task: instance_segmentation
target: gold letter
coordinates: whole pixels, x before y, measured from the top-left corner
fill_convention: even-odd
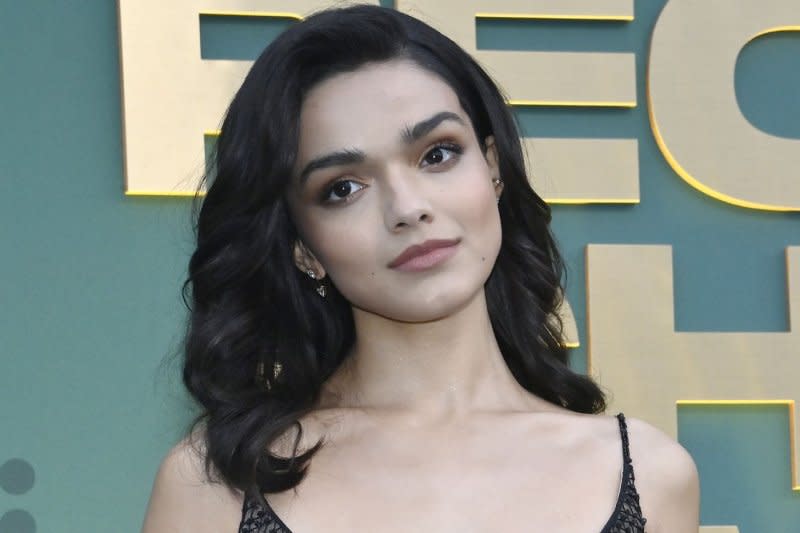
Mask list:
[[[800,211],[800,182],[797,178],[797,169],[800,165],[800,141],[769,135],[752,126],[739,110],[734,89],[734,70],[739,51],[750,41],[765,33],[800,29],[800,11],[797,0],[734,1],[730,0],[670,0],[660,14],[653,34],[649,62],[648,90],[651,125],[659,147],[674,170],[693,187],[719,200],[743,207],[781,211]]]
[[[217,127],[226,107],[251,65],[249,61],[221,60],[202,60],[200,52],[199,15],[198,3],[191,0],[119,0],[119,17],[124,126],[126,194],[193,195],[197,184],[197,169],[203,167],[204,139],[203,132]],[[204,13],[302,18],[302,14],[330,6],[330,0],[210,0],[202,2]]]
[[[603,385],[613,391],[612,411],[621,410],[651,422],[672,435],[676,434],[677,425],[676,402],[701,402],[779,403],[787,406],[792,446],[791,464],[793,489],[800,490],[797,467],[800,451],[797,445],[800,438],[794,407],[800,388],[797,381],[800,374],[800,247],[788,247],[786,251],[790,330],[786,332],[675,332],[674,319],[671,248],[667,246],[617,245],[588,245],[587,250],[587,310],[589,329],[589,367]]]

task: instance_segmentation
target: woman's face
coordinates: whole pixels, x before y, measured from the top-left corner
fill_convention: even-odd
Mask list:
[[[295,245],[295,261],[301,270],[327,276],[353,307],[399,321],[418,322],[439,319],[465,306],[482,290],[500,249],[501,230],[497,201],[501,188],[491,181],[498,176],[493,138],[486,138],[489,147],[484,155],[469,120],[452,89],[443,80],[410,61],[398,60],[367,65],[352,72],[335,75],[311,89],[301,108],[299,149],[288,197],[291,214],[302,240]],[[429,244],[427,253],[405,262],[401,256],[410,246]]]

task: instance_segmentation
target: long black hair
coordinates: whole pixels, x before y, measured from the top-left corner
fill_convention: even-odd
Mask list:
[[[392,9],[366,5],[320,11],[289,28],[274,40],[258,58],[228,108],[215,149],[207,190],[196,221],[197,247],[190,260],[184,294],[190,313],[185,342],[184,383],[202,409],[193,425],[202,424],[207,473],[232,487],[256,494],[284,491],[297,485],[321,442],[299,454],[300,418],[314,409],[324,382],[340,366],[355,338],[351,306],[334,288],[326,299],[318,298],[311,281],[293,264],[292,249],[298,234],[288,212],[285,194],[298,150],[300,105],[311,88],[334,74],[355,70],[366,63],[408,59],[443,79],[455,91],[480,143],[493,134],[504,188],[499,205],[503,233],[501,249],[485,288],[491,323],[505,361],[520,385],[539,397],[575,412],[598,413],[606,409],[603,393],[589,377],[570,371],[557,312],[562,302],[563,263],[549,228],[550,208],[529,186],[517,127],[501,92],[479,65],[457,44],[421,21]],[[299,430],[292,456],[282,458],[269,452],[270,445],[294,426]]]

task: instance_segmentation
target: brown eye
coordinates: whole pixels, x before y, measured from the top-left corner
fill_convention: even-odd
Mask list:
[[[423,158],[424,166],[434,166],[449,162],[455,158],[463,152],[463,150],[459,145],[442,143],[435,146],[428,151]]]
[[[352,190],[352,182],[346,181],[336,183],[332,189],[332,193],[339,198],[343,198],[350,194]]]
[[[324,203],[340,203],[349,201],[349,198],[355,193],[365,188],[365,186],[353,180],[343,179],[334,183],[328,188],[325,191],[322,199]]]
[[[444,160],[445,156],[441,148],[437,147],[432,150],[427,154],[426,161],[430,164],[438,164]]]

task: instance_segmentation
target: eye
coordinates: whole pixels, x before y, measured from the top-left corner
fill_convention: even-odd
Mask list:
[[[451,143],[438,143],[429,150],[427,151],[422,160],[423,166],[436,166],[445,164],[455,159],[463,153],[463,148],[459,145]]]
[[[325,203],[334,204],[339,203],[348,202],[353,194],[365,188],[367,186],[350,179],[343,179],[335,182],[325,189],[322,200]]]

